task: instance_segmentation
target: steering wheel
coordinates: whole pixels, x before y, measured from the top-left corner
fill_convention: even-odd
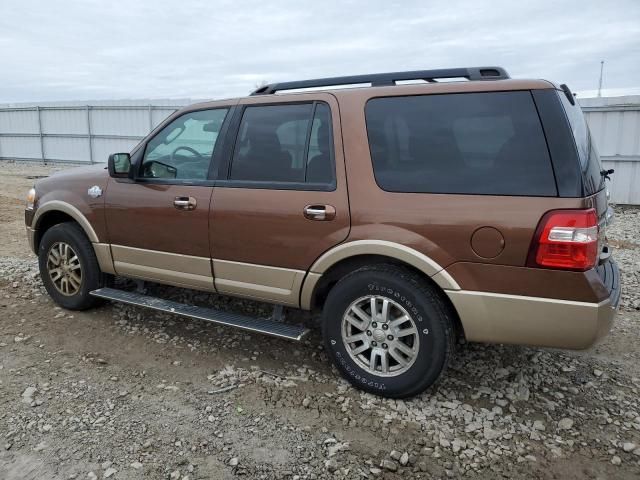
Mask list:
[[[202,159],[202,155],[194,149],[190,147],[186,146],[179,146],[172,152],[171,156],[171,160],[173,163],[176,153],[180,150],[186,150],[196,155],[198,157],[191,160],[186,160],[189,161],[194,161]]]

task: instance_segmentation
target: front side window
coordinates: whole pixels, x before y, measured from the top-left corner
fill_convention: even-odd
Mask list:
[[[223,109],[190,112],[175,119],[148,142],[144,155],[141,172],[143,178],[154,178],[188,180],[207,180],[209,168],[218,136],[228,110]]]
[[[369,101],[365,109],[368,137],[376,181],[382,189],[395,192],[554,196],[558,193],[543,131],[530,92],[491,92],[375,98]]]
[[[254,182],[269,182],[302,184],[307,183],[329,184],[333,182],[334,174],[331,134],[331,120],[329,108],[326,104],[317,103],[302,104],[251,106],[245,108],[240,124],[230,170],[230,180]]]

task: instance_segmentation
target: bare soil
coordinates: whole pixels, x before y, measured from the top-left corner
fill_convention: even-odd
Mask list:
[[[253,479],[462,478],[615,479],[640,478],[640,337],[637,326],[640,315],[632,303],[639,295],[637,283],[625,288],[625,302],[610,336],[600,345],[584,353],[497,345],[461,345],[453,363],[438,386],[410,401],[384,400],[355,390],[342,381],[324,354],[318,330],[301,345],[111,303],[87,312],[64,311],[55,306],[42,288],[34,255],[28,249],[23,222],[24,197],[35,176],[50,174],[54,167],[0,162],[0,479],[136,478],[207,479],[249,478]],[[213,295],[152,285],[151,291],[175,299],[246,312],[266,311],[266,305]],[[624,215],[619,242],[625,275],[635,275],[639,269],[640,215]],[[298,312],[288,312],[289,319],[315,325],[317,319]]]

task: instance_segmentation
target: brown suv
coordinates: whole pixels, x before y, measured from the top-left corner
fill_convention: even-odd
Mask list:
[[[470,341],[509,343],[580,349],[588,347],[609,330],[619,298],[619,275],[604,233],[610,215],[603,172],[582,113],[569,89],[543,80],[513,80],[499,67],[404,72],[323,79],[266,85],[247,98],[209,102],[186,107],[170,116],[131,152],[110,155],[108,166],[70,170],[39,181],[30,193],[26,213],[28,237],[39,259],[43,283],[54,301],[68,309],[85,309],[106,298],[296,340],[307,332],[303,327],[281,322],[282,306],[321,311],[326,349],[343,375],[357,387],[388,397],[416,395],[437,380],[450,359],[456,334]],[[112,275],[273,302],[274,317],[256,318],[184,304],[111,287]],[[360,88],[317,89],[358,83]]]

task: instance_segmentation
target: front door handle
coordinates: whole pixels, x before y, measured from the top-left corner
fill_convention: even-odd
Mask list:
[[[321,221],[329,221],[334,219],[336,215],[336,210],[334,206],[328,205],[306,205],[303,211],[305,218],[310,220]]]
[[[193,197],[175,197],[173,204],[176,209],[185,210],[194,210],[197,205],[197,200]]]

